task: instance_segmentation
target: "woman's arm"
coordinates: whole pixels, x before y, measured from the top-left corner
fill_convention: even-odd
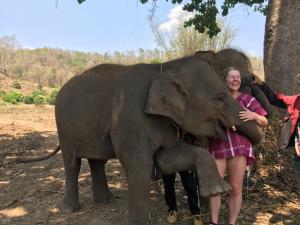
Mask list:
[[[287,108],[287,105],[280,99],[278,99],[274,91],[264,82],[259,79],[257,75],[252,74],[252,76],[254,79],[253,84],[258,84],[256,85],[260,88],[267,98],[270,104],[274,105],[281,108]]]
[[[300,156],[300,143],[299,136],[300,132],[299,134],[300,130],[300,129],[297,125],[297,130],[295,131],[299,133],[295,136],[295,148],[296,154],[299,158]]]
[[[254,120],[258,125],[262,126],[266,126],[268,125],[268,121],[266,117],[258,114],[255,112],[253,112],[244,107],[244,111],[241,111],[239,114],[240,119],[244,121]]]

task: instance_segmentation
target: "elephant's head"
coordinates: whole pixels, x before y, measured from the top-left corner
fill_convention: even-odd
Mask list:
[[[249,94],[254,96],[261,104],[268,113],[269,117],[272,113],[272,108],[263,92],[255,84],[251,84],[253,80],[252,79],[252,75],[253,73],[251,63],[248,57],[243,53],[237,50],[233,49],[225,49],[218,52],[208,51],[199,51],[195,53],[196,57],[201,60],[209,63],[214,69],[221,78],[225,69],[229,67],[234,67],[239,69],[242,78],[241,91]]]
[[[195,53],[195,56],[199,59],[207,62],[213,67],[217,74],[221,77],[224,70],[228,67],[235,67],[239,69],[242,78],[248,78],[251,73],[252,75],[252,70],[251,63],[247,56],[245,54],[234,49],[225,49],[216,53],[212,51],[199,51]]]
[[[238,116],[238,112],[241,111],[241,108],[231,95],[222,81],[218,76],[211,66],[204,62],[202,62],[192,56],[191,58],[183,63],[175,66],[165,65],[166,68],[173,68],[158,75],[152,83],[145,112],[152,114],[165,116],[170,118],[176,122],[182,129],[196,136],[212,136],[224,138],[224,127],[230,127],[234,125],[238,125],[242,123]]]

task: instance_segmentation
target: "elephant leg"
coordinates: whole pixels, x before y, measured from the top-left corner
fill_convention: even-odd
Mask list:
[[[107,204],[113,198],[112,194],[109,189],[107,182],[105,171],[105,166],[106,160],[100,160],[88,159],[88,161],[90,168],[92,179],[92,189],[95,202],[97,202]]]
[[[126,172],[128,184],[129,199],[128,202],[128,225],[150,225],[149,214],[149,200],[150,202],[149,194],[151,181],[151,177],[153,162],[153,155],[147,154],[146,151],[151,152],[144,149],[141,151],[140,149],[130,153],[125,156],[121,157],[120,160]]]
[[[73,212],[79,209],[80,207],[79,201],[78,184],[78,178],[80,170],[81,162],[81,158],[79,158],[73,157],[73,154],[68,154],[64,153],[67,151],[64,151],[63,154],[65,173],[65,186],[64,197],[63,202],[59,203],[59,206],[62,210],[63,211],[68,213]]]
[[[207,149],[200,148],[196,149],[197,148],[193,149],[193,150],[196,157],[196,171],[198,176],[200,193],[201,196],[204,197],[212,196],[228,192],[231,190],[231,186],[220,177],[215,161]]]
[[[218,172],[215,162],[210,153],[206,149],[188,144],[187,143],[183,143],[173,148],[167,149],[162,149],[157,152],[155,156],[155,159],[158,166],[164,174],[170,174],[176,171],[182,171],[193,168],[196,170],[198,178],[200,193],[201,197],[206,197],[220,194],[226,192],[230,191],[231,187],[221,178]]]

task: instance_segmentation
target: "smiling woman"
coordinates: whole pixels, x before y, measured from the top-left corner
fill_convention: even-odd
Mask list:
[[[253,164],[255,159],[254,152],[252,144],[247,137],[231,130],[226,129],[228,140],[225,141],[215,138],[210,139],[209,149],[215,159],[218,170],[221,177],[224,177],[226,170],[229,177],[229,182],[232,188],[229,200],[229,216],[228,220],[230,225],[235,225],[238,217],[242,202],[242,190],[244,174],[246,167]],[[227,67],[224,72],[223,79],[225,79],[227,87],[236,101],[245,109],[238,114],[243,121],[254,121],[260,125],[265,126],[269,123],[265,117],[266,112],[255,98],[247,94],[240,92],[241,80],[241,75],[239,70],[234,67]],[[210,206],[211,220],[210,224],[214,225],[218,223],[218,219],[221,202],[221,196],[210,197]]]

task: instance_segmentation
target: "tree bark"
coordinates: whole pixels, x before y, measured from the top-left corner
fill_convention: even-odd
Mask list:
[[[296,75],[300,73],[300,0],[269,0],[269,11],[266,20],[264,47],[264,57],[265,77],[267,82],[274,90],[282,92],[286,94],[297,94],[300,90],[300,85],[295,80]]]

